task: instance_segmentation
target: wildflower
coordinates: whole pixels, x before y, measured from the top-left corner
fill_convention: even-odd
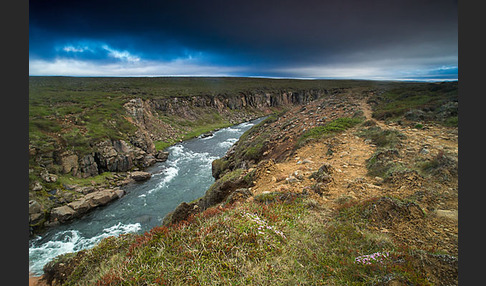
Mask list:
[[[266,229],[271,231],[278,235],[284,239],[286,239],[286,237],[283,232],[280,231],[275,229],[273,226],[269,226],[266,221],[262,219],[255,214],[245,213],[244,212],[244,216],[245,216],[257,224],[258,224],[258,234],[264,235],[263,234],[265,233],[262,231]]]
[[[374,263],[383,263],[385,259],[387,259],[389,256],[389,252],[377,252],[372,254],[366,255],[362,255],[355,258],[355,263],[360,264],[366,265],[370,265]]]

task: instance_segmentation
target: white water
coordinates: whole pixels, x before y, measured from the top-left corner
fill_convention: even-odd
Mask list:
[[[214,181],[211,172],[211,165],[212,161],[223,156],[226,152],[247,129],[264,119],[258,120],[219,130],[209,137],[187,141],[168,148],[170,155],[166,162],[157,164],[146,170],[153,174],[151,179],[142,183],[135,183],[124,187],[127,195],[107,206],[94,210],[77,221],[51,229],[41,236],[31,240],[29,244],[29,271],[34,274],[41,275],[43,266],[58,255],[90,248],[106,237],[129,233],[138,233],[146,231],[161,224],[164,216],[179,204],[184,201],[188,202],[201,197]]]
[[[58,232],[48,241],[37,246],[35,242],[42,240],[42,236],[37,238],[32,242],[32,245],[29,249],[29,259],[31,263],[28,268],[32,273],[39,274],[39,269],[40,269],[53,258],[61,254],[74,252],[91,247],[103,239],[112,236],[116,236],[122,234],[139,231],[141,227],[140,223],[130,224],[126,225],[119,223],[107,228],[106,228],[99,234],[90,238],[85,237],[77,230],[67,230]]]

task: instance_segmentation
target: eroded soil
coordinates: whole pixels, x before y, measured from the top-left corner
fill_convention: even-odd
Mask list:
[[[331,213],[344,203],[375,201],[373,213],[369,229],[386,235],[398,243],[409,247],[443,255],[442,260],[436,257],[421,258],[421,267],[433,277],[440,277],[449,281],[434,281],[440,284],[457,283],[457,259],[452,262],[445,260],[458,256],[458,195],[457,174],[458,140],[457,128],[446,127],[432,123],[423,124],[423,128],[419,129],[409,126],[377,121],[372,118],[372,111],[365,98],[350,97],[347,100],[355,101],[365,117],[384,130],[395,130],[404,135],[397,146],[398,154],[392,160],[405,171],[396,173],[386,179],[379,177],[368,175],[367,161],[378,148],[369,141],[357,135],[361,125],[329,138],[309,143],[296,150],[285,160],[270,160],[260,164],[255,185],[251,190],[255,196],[267,192],[308,192],[319,205],[322,213],[329,218]],[[304,112],[294,112],[295,116],[294,122],[313,122],[312,117],[317,111],[320,118],[346,116],[346,111],[333,109],[318,109],[310,104]],[[419,167],[438,158],[457,158],[452,167],[427,173],[422,171]],[[326,163],[330,167],[331,173],[328,181],[316,188],[316,180],[310,176]],[[408,203],[400,206],[387,198],[397,198]],[[287,134],[292,140],[296,140]]]

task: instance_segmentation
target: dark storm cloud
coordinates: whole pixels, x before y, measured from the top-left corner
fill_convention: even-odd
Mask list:
[[[93,60],[107,56],[109,52],[103,45],[119,53],[127,53],[134,58],[153,63],[157,61],[186,60],[194,64],[209,66],[234,67],[234,72],[240,75],[299,76],[319,77],[319,70],[339,66],[343,71],[361,69],[368,65],[385,72],[394,65],[403,65],[403,69],[415,63],[417,69],[437,69],[443,66],[457,65],[457,1],[418,1],[414,0],[400,1],[304,1],[100,1],[45,1],[35,0],[30,2],[30,55],[32,59],[49,60],[64,58]],[[81,52],[83,43],[91,42],[98,52]],[[72,48],[71,52],[64,50],[69,44]],[[112,60],[123,59],[111,56]]]

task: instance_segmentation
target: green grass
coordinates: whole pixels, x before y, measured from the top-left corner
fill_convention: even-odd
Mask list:
[[[206,124],[194,127],[191,131],[183,135],[183,140],[185,140],[197,137],[205,133],[207,133],[214,130],[231,126],[233,124],[224,121],[219,123]]]
[[[458,127],[459,122],[458,121],[458,116],[453,116],[449,118],[444,122],[445,127],[446,126],[453,127]]]
[[[231,126],[233,124],[226,120],[220,115],[216,113],[209,112],[200,114],[197,120],[192,121],[178,118],[165,116],[162,120],[172,125],[174,128],[179,130],[180,134],[178,134],[176,139],[171,139],[164,141],[158,141],[154,142],[155,146],[157,150],[163,150],[168,147],[173,145],[181,140],[188,140],[199,136],[206,133],[219,129]]]
[[[362,122],[362,119],[358,118],[353,118],[343,117],[334,120],[330,122],[325,125],[312,128],[303,133],[299,139],[297,145],[300,146],[307,141],[312,140],[333,136],[338,133],[344,131],[349,128],[353,127]]]
[[[366,166],[368,171],[368,175],[377,176],[384,178],[389,177],[394,172],[407,169],[400,163],[395,161],[400,155],[397,148],[401,141],[407,137],[397,130],[392,130],[388,129],[384,130],[377,126],[372,126],[367,128],[362,128],[355,133],[358,136],[369,140],[377,147],[374,153],[366,161]]]
[[[47,93],[58,94],[57,92],[63,90],[65,95],[53,98],[54,102],[59,99],[74,101],[75,103],[83,101],[77,95],[81,93],[88,94],[99,92],[105,93],[113,98],[130,96],[144,99],[160,97],[183,96],[230,94],[236,92],[258,91],[259,92],[285,90],[297,91],[301,89],[318,88],[330,89],[363,86],[374,86],[378,83],[371,81],[345,80],[306,80],[284,79],[247,78],[227,77],[223,78],[205,77],[151,77],[111,78],[107,77],[93,78],[85,77],[81,78],[71,77],[29,77],[29,88]]]
[[[374,108],[373,117],[380,120],[395,120],[400,118],[407,112],[413,110],[422,110],[429,111],[433,113],[446,103],[452,101],[458,101],[458,82],[445,82],[443,83],[417,83],[395,87],[388,90],[378,97],[377,104]]]
[[[380,148],[392,148],[396,147],[399,142],[403,139],[406,139],[406,136],[398,131],[389,129],[384,130],[377,126],[372,126],[372,127],[360,129],[356,134],[357,136],[371,140],[371,143],[375,145]]]
[[[373,285],[392,277],[400,277],[413,284],[427,285],[427,278],[407,264],[407,250],[396,246],[386,234],[371,231],[367,227],[367,217],[371,202],[343,205],[330,222],[324,223],[311,200],[301,196],[292,196],[282,202],[276,194],[269,200],[264,200],[225,207],[213,207],[182,222],[168,227],[156,227],[143,234],[104,239],[98,246],[85,252],[74,268],[65,285],[271,285]],[[386,260],[368,265],[354,262],[357,257],[378,252],[391,254]]]
[[[68,174],[60,175],[58,177],[58,182],[63,185],[68,185],[87,186],[91,186],[94,184],[93,183],[97,185],[101,184],[106,183],[113,177],[113,173],[111,172],[105,172],[98,175],[92,177],[86,178],[79,178]]]
[[[49,151],[45,142],[48,137],[60,147],[69,147],[78,154],[83,155],[90,152],[92,144],[107,139],[126,139],[135,132],[136,128],[123,117],[124,112],[123,105],[126,97],[112,95],[103,85],[84,89],[79,87],[89,84],[89,80],[84,80],[77,78],[58,78],[30,77],[29,96],[29,143],[39,149],[40,153]],[[57,139],[55,134],[61,134],[61,140]]]
[[[167,148],[173,145],[179,141],[177,140],[170,140],[168,141],[155,141],[154,144],[157,151],[166,149]]]

